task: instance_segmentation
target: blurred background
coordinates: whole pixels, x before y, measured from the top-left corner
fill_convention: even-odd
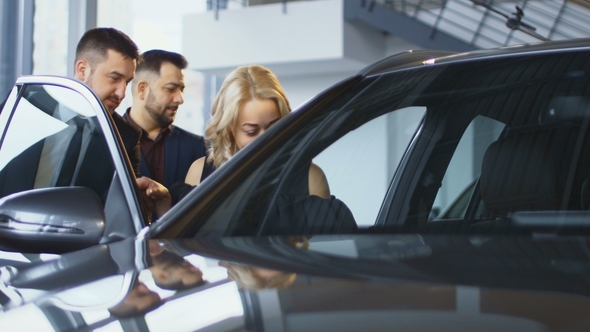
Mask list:
[[[590,4],[587,0],[515,1],[494,0],[327,0],[315,1],[244,0],[0,0],[0,37],[2,48],[0,54],[0,94],[6,95],[18,76],[32,74],[72,76],[74,47],[84,31],[95,26],[115,27],[127,33],[138,45],[141,51],[157,48],[183,53],[188,59],[186,101],[178,115],[176,125],[202,135],[208,116],[210,103],[226,73],[237,66],[255,63],[267,66],[278,75],[287,92],[294,109],[326,88],[382,57],[413,49],[442,49],[461,51],[551,40],[572,39],[590,36]],[[523,11],[519,23],[516,5]],[[510,19],[517,29],[508,28]],[[123,111],[130,99],[118,110]]]

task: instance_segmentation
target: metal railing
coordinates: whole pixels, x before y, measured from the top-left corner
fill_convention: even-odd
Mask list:
[[[484,0],[376,0],[376,2],[382,4],[415,20],[432,27],[434,32],[442,31],[472,45],[476,48],[488,48],[535,42],[541,40],[560,40],[590,37],[590,6],[585,5],[586,0],[570,1],[525,0],[520,1]],[[514,18],[518,12],[517,5],[525,16],[521,17],[522,23],[535,29],[518,28],[514,29],[509,27],[508,18]]]
[[[440,31],[445,33],[473,47],[482,49],[536,42],[543,40],[560,40],[590,37],[590,0],[519,0],[515,1],[499,0],[363,0],[370,12],[374,4],[379,4],[432,28],[433,35]],[[243,7],[276,3],[282,3],[284,14],[287,9],[287,3],[295,0],[207,0],[208,9],[214,11],[216,20],[220,10],[228,9],[231,3],[235,3]]]
[[[219,11],[228,9],[229,7],[230,2],[239,4],[243,7],[246,7],[248,4],[248,0],[207,0],[207,10],[210,11],[214,11],[216,20],[219,19]]]
[[[215,19],[217,20],[219,17],[219,11],[222,10],[228,9],[231,3],[235,3],[241,5],[241,7],[244,7],[256,5],[261,5],[275,3],[283,3],[283,13],[286,13],[287,7],[287,2],[292,0],[207,0],[207,10],[215,12]]]

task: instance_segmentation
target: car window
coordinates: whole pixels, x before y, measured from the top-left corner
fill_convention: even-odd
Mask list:
[[[434,104],[428,109],[415,162],[406,169],[405,176],[415,182],[396,188],[400,196],[392,199],[389,223],[391,230],[408,232],[483,233],[580,232],[588,223],[588,184],[590,159],[585,152],[589,146],[588,124],[590,120],[590,78],[587,74],[590,63],[583,53],[520,59],[493,66],[495,70],[478,70],[478,80],[468,78],[468,74],[449,66],[447,76],[453,78],[453,89],[442,103]],[[400,198],[403,192],[407,198]]]
[[[374,225],[390,182],[398,167],[399,162],[425,111],[425,107],[395,107],[405,96],[394,91],[407,89],[417,83],[416,77],[406,76],[407,80],[401,79],[398,85],[392,85],[386,80],[367,80],[342,95],[348,96],[318,109],[318,115],[297,131],[268,158],[225,199],[219,205],[199,230],[199,234],[248,235],[255,234],[346,233]],[[312,162],[322,168],[331,189],[332,198],[327,200],[308,194],[308,172]],[[402,119],[406,119],[405,126],[394,126]]]
[[[74,91],[63,87],[53,86],[30,85],[25,87],[12,117],[0,149],[0,197],[21,191],[39,188],[66,186],[85,186],[93,189],[100,199],[105,202],[114,171],[114,166],[92,107],[81,95]]]
[[[358,226],[365,227],[372,226],[375,222],[387,189],[408,144],[425,112],[425,107],[408,107],[381,116],[348,133],[336,141],[315,157],[313,161],[322,168],[327,178],[331,194],[344,202],[351,211]],[[398,123],[406,124],[403,128],[399,129]]]
[[[464,218],[470,200],[474,193],[477,194],[476,189],[481,170],[481,165],[485,151],[491,143],[497,140],[505,126],[503,123],[483,116],[477,116],[466,129],[454,152],[451,160],[443,178],[441,187],[438,191],[431,213],[432,219],[437,220]]]

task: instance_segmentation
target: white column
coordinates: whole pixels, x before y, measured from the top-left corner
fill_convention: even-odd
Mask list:
[[[69,7],[68,52],[67,72],[69,77],[73,77],[74,73],[75,51],[79,40],[86,31],[97,26],[97,0],[69,0]]]

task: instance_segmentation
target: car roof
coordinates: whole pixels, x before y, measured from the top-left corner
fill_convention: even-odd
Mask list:
[[[463,53],[441,50],[411,50],[386,57],[360,70],[356,75],[366,76],[378,75],[397,70],[412,67],[428,65],[472,60],[478,59],[509,56],[513,56],[518,54],[547,53],[559,52],[565,50],[586,49],[590,48],[590,37],[583,39],[579,39],[560,41],[545,42],[490,49],[472,51]]]

